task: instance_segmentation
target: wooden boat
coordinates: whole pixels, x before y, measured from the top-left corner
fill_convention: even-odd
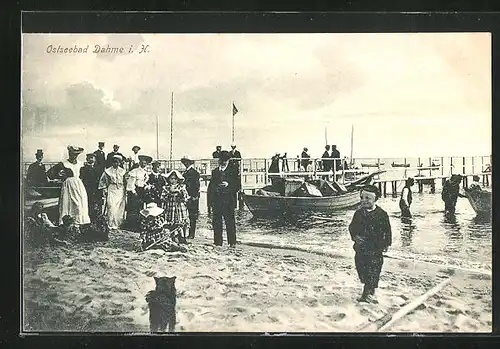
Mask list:
[[[277,215],[286,213],[310,211],[332,211],[346,209],[353,207],[359,204],[360,200],[360,195],[358,190],[357,190],[338,195],[322,197],[296,197],[274,196],[268,196],[243,194],[243,199],[252,214],[257,216],[266,215]]]
[[[379,165],[381,166],[386,164],[382,162],[383,163],[377,164],[373,164],[361,163],[361,166],[364,167],[379,167]]]
[[[390,165],[393,167],[410,167],[410,164],[402,164],[394,163],[394,162]]]
[[[466,196],[477,215],[486,215],[491,214],[492,192],[487,190],[469,189],[464,190]]]

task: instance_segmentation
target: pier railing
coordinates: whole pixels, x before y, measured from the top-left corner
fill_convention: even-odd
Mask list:
[[[430,178],[445,178],[455,174],[461,174],[466,176],[491,174],[491,156],[459,157],[446,157],[389,158],[356,158],[352,159],[346,158],[279,158],[279,171],[275,173],[269,173],[272,158],[252,158],[230,159],[234,162],[238,162],[243,187],[249,187],[267,185],[272,176],[284,177],[289,176],[307,176],[311,178],[325,178],[345,183],[355,180],[361,176],[381,170],[386,172],[374,177],[375,181],[385,181],[403,180],[409,177]],[[195,167],[200,173],[206,183],[209,179],[212,169],[218,166],[218,159],[206,158],[204,159],[195,159]],[[171,160],[159,159],[163,172],[174,169],[182,171],[184,167],[180,160]],[[329,171],[323,171],[324,161],[328,161],[333,168]],[[23,163],[23,177],[24,179],[29,163]],[[47,170],[57,162],[45,162]],[[127,170],[129,163],[125,162],[124,166]],[[302,166],[307,162],[307,167]]]

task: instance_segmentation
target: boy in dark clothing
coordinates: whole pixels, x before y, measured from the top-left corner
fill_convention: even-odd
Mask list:
[[[401,210],[401,216],[405,218],[412,218],[412,214],[411,213],[410,208],[412,201],[412,193],[411,188],[414,184],[414,180],[411,176],[405,181],[405,185],[402,191],[401,196],[399,203],[399,206]]]
[[[381,270],[383,263],[383,252],[387,251],[392,242],[392,236],[390,223],[388,215],[384,210],[375,204],[380,196],[378,188],[372,185],[368,185],[362,189],[360,194],[361,198],[361,207],[355,213],[349,228],[351,238],[355,242],[353,247],[355,251],[355,264],[360,280],[364,285],[362,296],[357,300],[361,302],[369,302],[374,294],[378,284]]]

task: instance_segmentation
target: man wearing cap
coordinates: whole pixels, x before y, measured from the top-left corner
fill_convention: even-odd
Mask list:
[[[153,202],[160,206],[161,206],[161,196],[162,188],[167,185],[167,181],[165,176],[163,176],[160,172],[161,163],[158,161],[153,161],[151,167],[152,165],[152,170],[150,174],[146,183],[145,190],[145,194],[147,198],[148,202]]]
[[[123,160],[126,158],[118,151],[119,149],[119,145],[115,145],[117,144],[113,145],[113,151],[109,153],[108,154],[106,160],[106,167],[111,167],[113,162],[113,157],[118,156],[120,156],[122,160],[121,161],[119,166],[123,168]]]
[[[226,151],[222,151],[219,158],[219,166],[212,171],[211,175],[211,179],[207,189],[207,198],[213,214],[213,219],[212,223],[214,232],[214,244],[217,246],[222,246],[223,242],[222,229],[223,231],[222,220],[224,219],[226,226],[227,240],[230,247],[234,248],[236,245],[236,231],[234,210],[235,206],[234,200],[235,198],[234,193],[237,187],[237,177],[233,167],[229,166],[230,154]]]
[[[152,162],[152,158],[150,156],[140,155],[138,157],[139,163],[139,167],[133,169],[128,172],[125,177],[126,181],[127,201],[127,205],[126,209],[127,213],[127,222],[130,228],[136,232],[139,227],[139,212],[143,207],[145,199],[146,201],[145,192],[145,185],[149,178],[146,168],[147,164]]]
[[[193,239],[195,236],[196,224],[199,212],[200,183],[200,174],[194,167],[194,162],[187,154],[180,159],[182,163],[186,169],[183,174],[185,181],[186,189],[188,193],[188,198],[186,204],[188,210],[190,223],[189,233],[188,238]]]
[[[360,191],[360,208],[356,210],[349,226],[349,230],[351,238],[354,242],[355,258],[355,264],[358,275],[361,282],[364,286],[362,296],[357,300],[361,302],[370,302],[375,293],[375,289],[377,288],[383,263],[383,252],[387,251],[392,242],[392,235],[390,222],[388,214],[380,207],[376,203],[381,193],[375,185],[367,185]]]
[[[222,148],[219,144],[218,146],[217,144],[216,149],[212,154],[213,159],[218,159],[220,155],[222,150],[221,150]]]
[[[26,180],[28,186],[45,186],[48,182],[46,171],[45,164],[42,163],[43,157],[43,149],[38,149],[35,155],[36,160],[37,161],[29,165],[27,172]]]
[[[132,148],[133,153],[131,157],[130,156],[128,160],[129,162],[129,169],[133,169],[139,167],[139,157],[138,153],[141,149],[138,145],[134,145]]]
[[[235,198],[234,202],[235,208],[238,200],[238,196],[241,189],[241,173],[240,169],[241,157],[242,159],[241,154],[236,148],[236,144],[232,142],[231,147],[230,155],[231,157],[230,164],[234,169],[234,173],[236,174],[237,178],[237,185],[235,193],[234,191]]]
[[[106,156],[103,150],[106,143],[102,142],[98,142],[98,148],[95,152],[94,150],[95,160],[95,164],[94,166],[102,173],[106,167]]]
[[[88,201],[89,215],[91,222],[95,221],[98,216],[102,211],[102,193],[98,190],[98,186],[101,174],[100,169],[95,166],[95,153],[86,154],[86,161],[84,165],[80,170],[80,177],[83,183],[87,193]]]

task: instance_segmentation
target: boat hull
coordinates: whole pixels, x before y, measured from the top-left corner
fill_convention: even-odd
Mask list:
[[[483,191],[466,190],[465,193],[466,196],[477,215],[486,215],[491,214],[492,193],[488,191],[482,190]]]
[[[243,197],[245,203],[253,215],[263,216],[264,215],[277,215],[286,213],[290,213],[314,211],[334,211],[346,209],[354,207],[358,205],[360,201],[360,196],[358,190],[344,194],[335,196],[323,197],[293,197],[250,195],[244,194]]]

